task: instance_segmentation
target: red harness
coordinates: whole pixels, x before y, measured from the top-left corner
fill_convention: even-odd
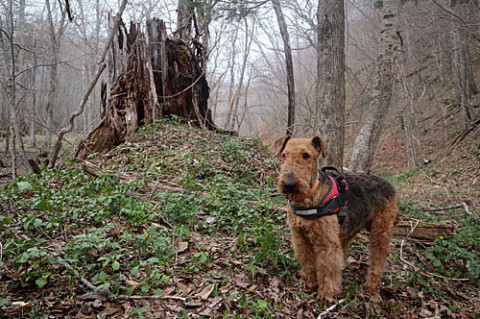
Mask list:
[[[346,216],[341,214],[341,208],[348,205],[348,184],[344,177],[340,174],[336,168],[331,166],[321,168],[319,173],[325,176],[330,185],[329,189],[319,205],[306,207],[293,206],[289,200],[289,204],[295,214],[302,217],[309,219],[338,214],[339,222],[342,223]]]

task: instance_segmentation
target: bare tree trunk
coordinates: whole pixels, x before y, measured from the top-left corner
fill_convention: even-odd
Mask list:
[[[286,134],[289,135],[293,135],[294,131],[295,119],[295,85],[294,76],[292,55],[289,36],[288,30],[285,21],[279,0],[271,0],[276,14],[279,26],[280,31],[284,45],[285,60],[287,77],[288,103],[288,112]]]
[[[316,112],[315,110],[316,127],[314,129],[315,134],[319,133],[326,141],[328,146],[327,151],[327,163],[342,169],[343,165],[344,141],[345,85],[345,22],[344,1],[332,0],[320,0],[318,4],[318,10],[317,14],[318,22],[317,39],[318,37],[317,52],[317,62]]]
[[[52,132],[54,129],[54,109],[56,105],[56,99],[58,79],[58,64],[59,56],[58,58],[60,42],[63,35],[65,19],[65,15],[66,13],[62,7],[60,8],[61,16],[60,24],[57,30],[55,29],[51,7],[50,0],[46,0],[45,4],[46,4],[49,28],[51,63],[49,82],[49,90],[47,96],[48,96],[46,112],[46,143],[47,147],[50,147],[52,140]]]
[[[30,128],[30,142],[32,147],[36,147],[37,145],[36,128],[36,120],[35,122],[36,114],[37,94],[36,90],[33,90],[32,95],[32,100],[29,107],[29,112],[30,120],[29,118]],[[37,72],[33,69],[31,82],[33,87],[35,87],[36,81],[36,76]],[[33,65],[38,65],[38,61],[37,54],[33,54]],[[37,40],[35,36],[34,39],[33,48],[37,48]]]
[[[235,36],[233,37],[232,46],[231,61],[231,65],[229,66],[230,70],[230,82],[228,99],[229,103],[227,109],[227,114],[224,123],[224,128],[228,130],[230,126],[232,115],[235,100],[238,93],[238,89],[235,84],[235,74],[234,69],[235,71],[236,48],[238,36],[239,28],[237,27],[235,31]]]
[[[404,106],[403,113],[403,127],[405,132],[407,151],[407,163],[409,169],[413,169],[421,164],[423,154],[421,144],[415,133],[417,126],[415,105],[422,99],[426,92],[426,85],[424,85],[421,95],[416,100],[414,97],[415,88],[411,88],[408,83],[402,68],[399,67],[400,71],[401,81],[403,88],[404,101],[403,106]]]
[[[469,98],[478,93],[478,89],[475,82],[470,61],[468,49],[468,43],[467,26],[455,20],[453,28],[453,64],[452,62],[455,86],[455,94],[457,102],[461,109],[465,129],[467,129],[472,120],[469,108]],[[466,11],[466,4],[462,3],[456,3],[455,10],[458,16],[466,20],[467,16]]]
[[[399,44],[399,37],[397,34],[397,16],[400,4],[399,0],[384,0],[382,10],[383,16],[382,23],[382,27],[380,31],[380,50],[378,60],[376,81],[373,93],[373,100],[370,106],[366,121],[356,138],[349,167],[354,171],[369,171],[372,165],[375,152],[385,125],[385,121],[388,111],[393,93],[393,89],[395,78],[393,70],[395,58],[395,53]]]
[[[194,12],[193,9],[193,5],[190,1],[184,0],[178,0],[177,5],[177,28],[174,34],[180,38],[180,39],[187,40],[191,39],[192,20]]]
[[[18,172],[18,160],[26,160],[25,155],[19,122],[17,99],[16,68],[16,55],[15,48],[17,47],[14,41],[14,31],[15,29],[13,7],[13,0],[9,0],[7,4],[6,24],[1,26],[2,31],[0,36],[1,48],[3,52],[3,61],[2,66],[3,72],[6,78],[3,84],[6,96],[9,119],[9,129],[11,133],[6,134],[11,136],[11,144],[10,151],[11,161],[12,177],[16,179]],[[23,154],[23,158],[19,157]]]
[[[247,18],[245,18],[245,34],[244,45],[245,49],[241,68],[239,81],[238,86],[236,90],[237,94],[234,95],[234,99],[233,110],[232,110],[230,126],[229,130],[234,132],[237,121],[238,123],[238,109],[240,98],[243,94],[244,79],[250,50],[253,39],[253,36],[255,28],[255,20],[253,23],[251,32],[249,31],[248,22]],[[246,98],[246,96],[243,97]]]

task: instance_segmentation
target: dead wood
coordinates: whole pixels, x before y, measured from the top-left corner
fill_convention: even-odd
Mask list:
[[[28,159],[27,161],[30,166],[33,173],[36,174],[40,174],[42,171],[40,167],[37,162],[33,159]]]
[[[146,22],[146,35],[142,32],[139,24],[131,23],[128,31],[123,22],[119,27],[114,40],[115,44],[111,49],[109,65],[109,80],[112,84],[102,84],[102,108],[105,112],[102,122],[88,135],[87,139],[81,142],[76,153],[77,158],[85,159],[89,153],[106,151],[124,142],[129,135],[142,125],[152,123],[155,118],[175,115],[211,129],[217,130],[208,107],[209,89],[199,53],[204,49],[194,41],[190,44],[181,39],[167,36],[166,29],[164,22],[158,19],[151,19]]]
[[[411,238],[425,240],[432,240],[440,238],[442,236],[446,237],[454,234],[457,227],[457,224],[453,221],[429,222],[425,222],[418,220],[402,220],[395,226],[393,235],[398,237]]]
[[[466,128],[459,136],[454,139],[454,140],[450,145],[450,149],[452,149],[457,145],[463,141],[467,136],[470,133],[480,126],[480,118],[470,124],[470,127]]]

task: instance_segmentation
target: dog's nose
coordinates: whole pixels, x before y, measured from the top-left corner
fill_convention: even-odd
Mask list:
[[[296,181],[292,180],[287,180],[284,184],[285,189],[290,192],[295,191],[295,190],[297,186],[297,185]]]

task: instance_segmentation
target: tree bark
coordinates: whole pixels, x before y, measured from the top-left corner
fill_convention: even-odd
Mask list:
[[[366,121],[358,134],[353,147],[351,159],[349,166],[352,171],[369,171],[372,165],[375,152],[385,125],[385,121],[392,97],[395,78],[393,70],[395,61],[397,47],[399,46],[399,37],[397,33],[397,17],[400,1],[396,0],[384,0],[382,10],[383,16],[382,23],[382,27],[380,31],[380,44],[377,70],[376,81],[373,91],[373,98]]]
[[[337,166],[340,170],[343,168],[344,136],[345,92],[345,22],[344,1],[330,0],[320,0],[318,4],[318,13],[317,11],[318,24],[317,37],[318,41],[317,54],[317,62],[316,106],[315,115],[316,123],[314,129],[315,134],[320,134],[325,140],[328,146],[326,160],[328,164]]]
[[[287,80],[288,102],[288,112],[286,134],[289,135],[293,135],[294,131],[295,119],[295,86],[292,55],[288,30],[285,21],[284,17],[279,0],[271,0],[276,14],[280,31],[284,45],[285,62],[286,66]]]

